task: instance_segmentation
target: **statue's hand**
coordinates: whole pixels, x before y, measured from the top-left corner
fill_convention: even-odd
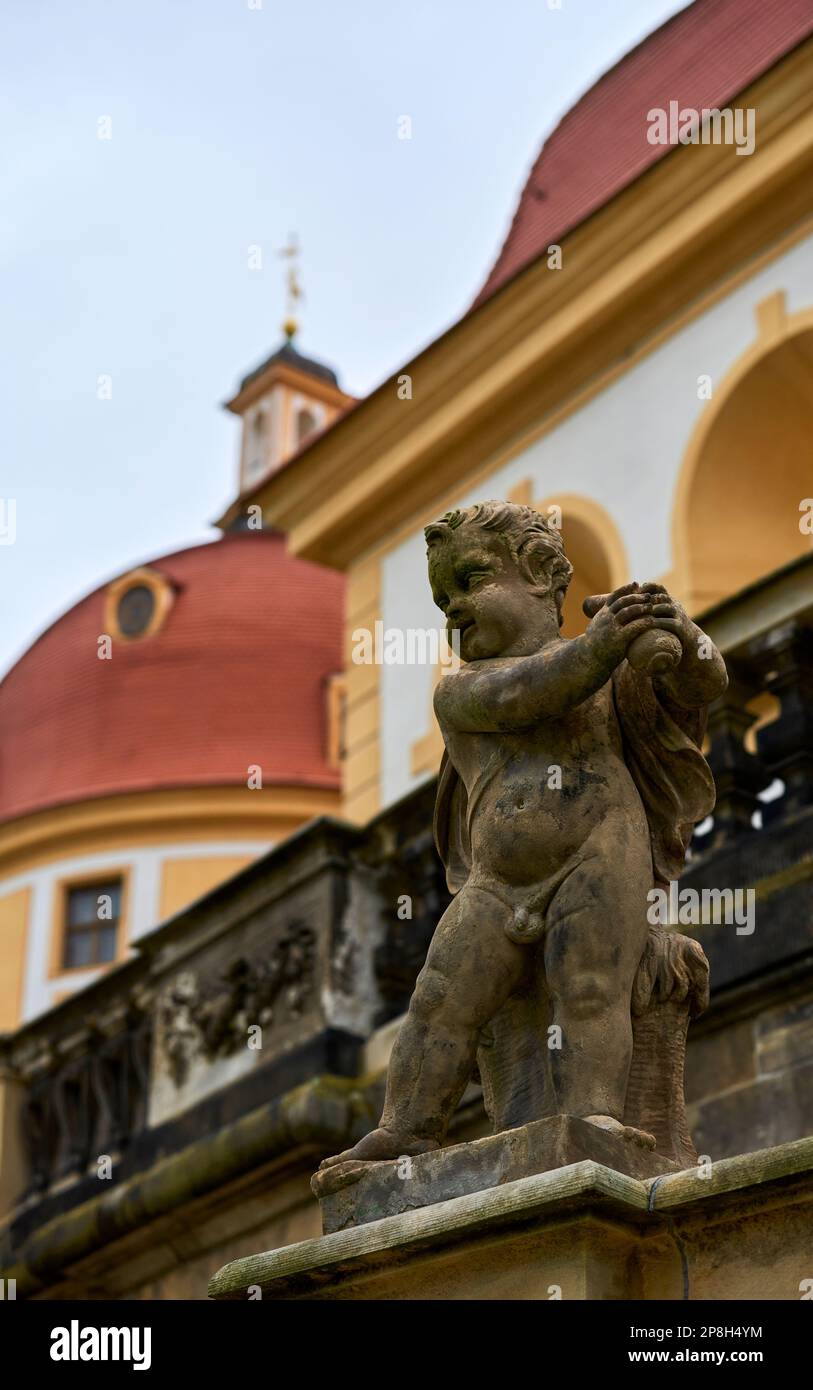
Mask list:
[[[711,641],[692,620],[679,602],[670,595],[662,585],[651,582],[640,587],[652,598],[652,611],[657,628],[673,634],[680,643],[681,656],[678,661],[661,661],[660,655],[655,654],[655,666],[650,660],[648,673],[658,676],[670,695],[680,703],[692,708],[708,703],[722,695],[729,681],[724,660]]]
[[[633,581],[606,595],[593,595],[584,601],[583,610],[591,619],[585,634],[592,646],[603,655],[613,659],[616,664],[623,659],[631,643],[639,636],[655,627],[671,628],[675,621],[671,612],[659,612],[665,605],[661,604],[650,586]]]
[[[693,625],[683,606],[667,592],[664,586],[655,582],[648,582],[641,586],[642,591],[650,595],[653,603],[652,610],[654,616],[658,619],[657,626],[673,632],[685,642],[691,642]]]

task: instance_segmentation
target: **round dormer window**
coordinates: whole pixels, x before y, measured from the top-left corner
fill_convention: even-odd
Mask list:
[[[105,630],[114,640],[133,642],[152,637],[163,627],[173,602],[173,587],[164,575],[150,566],[144,566],[120,577],[108,586],[105,597]]]
[[[135,638],[143,635],[149,629],[155,613],[156,601],[154,590],[145,584],[135,584],[122,594],[118,601],[117,612],[117,625],[120,633],[127,638]]]

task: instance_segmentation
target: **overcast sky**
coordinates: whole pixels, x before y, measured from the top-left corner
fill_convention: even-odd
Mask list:
[[[3,442],[0,498],[16,501],[16,541],[0,546],[0,674],[57,615],[106,579],[136,563],[216,535],[210,524],[235,492],[238,421],[220,408],[240,377],[278,345],[284,309],[283,264],[274,253],[295,230],[302,246],[301,350],[334,366],[345,389],[363,395],[451,324],[468,307],[501,246],[529,167],[554,124],[601,73],[684,3],[666,0],[563,0],[560,11],[541,0],[190,0],[21,0],[5,6],[0,39],[0,119],[3,135],[0,205]],[[262,248],[263,270],[248,269],[251,246]],[[411,117],[412,139],[398,139],[398,118]],[[99,377],[111,378],[112,398],[98,399]]]

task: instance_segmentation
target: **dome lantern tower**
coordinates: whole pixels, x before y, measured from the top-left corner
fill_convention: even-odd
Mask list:
[[[335,372],[325,365],[302,355],[294,345],[298,324],[295,314],[297,305],[302,296],[296,261],[299,251],[295,237],[278,254],[289,262],[286,277],[287,299],[285,320],[282,325],[285,340],[273,354],[243,379],[235,396],[225,405],[243,420],[239,468],[239,495],[251,491],[332,422],[355,399],[340,389]]]

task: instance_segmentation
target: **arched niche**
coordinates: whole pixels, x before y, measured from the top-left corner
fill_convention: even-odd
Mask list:
[[[561,494],[532,504],[547,520],[561,521],[561,532],[565,550],[574,570],[565,601],[562,636],[570,638],[583,633],[588,621],[582,610],[583,600],[590,595],[609,592],[628,580],[629,570],[625,549],[619,533],[610,515],[592,499],[577,494]]]
[[[761,336],[714,390],[692,436],[681,471],[674,510],[673,548],[679,591],[691,612],[702,611],[811,550],[812,537],[800,528],[800,503],[813,495],[813,313],[785,317],[783,294],[766,301],[758,311]]]

